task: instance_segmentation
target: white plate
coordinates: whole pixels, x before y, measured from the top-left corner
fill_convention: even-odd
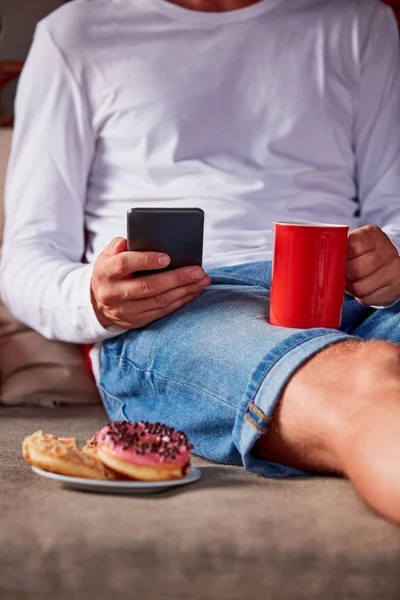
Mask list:
[[[150,494],[168,490],[169,489],[187,485],[199,480],[201,476],[201,472],[197,467],[192,467],[188,475],[184,478],[180,480],[173,480],[157,482],[125,481],[111,481],[95,480],[66,476],[49,472],[36,467],[32,466],[32,470],[37,474],[46,478],[55,480],[67,487],[92,492],[101,493],[124,494]]]

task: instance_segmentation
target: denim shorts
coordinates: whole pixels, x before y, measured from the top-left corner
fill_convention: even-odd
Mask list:
[[[300,366],[323,348],[349,338],[382,339],[400,343],[399,303],[382,311],[362,306],[350,296],[345,297],[341,330],[319,329],[303,330],[274,327],[268,323],[271,262],[259,262],[210,270],[211,284],[196,300],[176,312],[141,329],[131,331],[105,342],[100,353],[100,389],[105,407],[111,420],[117,420],[161,422],[186,432],[198,455],[224,464],[242,465],[247,469],[270,477],[281,477],[301,474],[299,470],[254,458],[252,450],[259,437],[265,434],[285,385]]]

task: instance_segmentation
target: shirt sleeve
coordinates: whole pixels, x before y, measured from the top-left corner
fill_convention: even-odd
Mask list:
[[[84,250],[84,214],[87,183],[95,146],[88,104],[83,95],[83,87],[75,78],[44,22],[37,26],[33,43],[19,83],[16,102],[16,119],[5,193],[5,227],[1,261],[0,288],[3,301],[16,318],[48,338],[77,343],[94,343],[121,333],[119,328],[104,329],[96,318],[90,299],[90,284],[93,266],[80,263]]]
[[[381,226],[400,252],[400,67],[399,34],[398,26],[392,10],[388,6],[376,4],[375,13],[370,23],[370,29],[361,52],[361,62],[360,83],[355,101],[355,144],[356,164],[362,225],[373,224]]]

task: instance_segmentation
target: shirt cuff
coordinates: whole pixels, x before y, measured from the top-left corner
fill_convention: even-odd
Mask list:
[[[94,310],[91,299],[91,281],[94,265],[86,265],[83,275],[82,288],[84,292],[83,304],[79,308],[78,326],[82,343],[89,344],[94,344],[125,333],[128,329],[117,326],[104,327],[99,321]]]

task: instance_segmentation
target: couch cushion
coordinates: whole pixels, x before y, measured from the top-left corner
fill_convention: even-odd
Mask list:
[[[26,404],[52,406],[63,404],[71,404],[82,403],[87,404],[99,402],[99,395],[95,383],[79,347],[69,344],[48,340],[15,320],[0,301],[0,404]]]
[[[400,530],[379,518],[363,505],[347,482],[338,478],[323,478],[271,481],[247,473],[241,468],[221,466],[197,460],[203,471],[203,480],[185,489],[151,496],[135,497],[90,494],[62,489],[57,483],[34,476],[21,457],[20,446],[22,437],[40,428],[61,435],[76,435],[85,441],[106,419],[101,407],[68,407],[60,410],[4,409],[0,421],[0,514],[8,517],[0,519],[0,597],[9,600],[55,600],[165,599],[172,600],[349,600],[397,600],[400,596]]]

